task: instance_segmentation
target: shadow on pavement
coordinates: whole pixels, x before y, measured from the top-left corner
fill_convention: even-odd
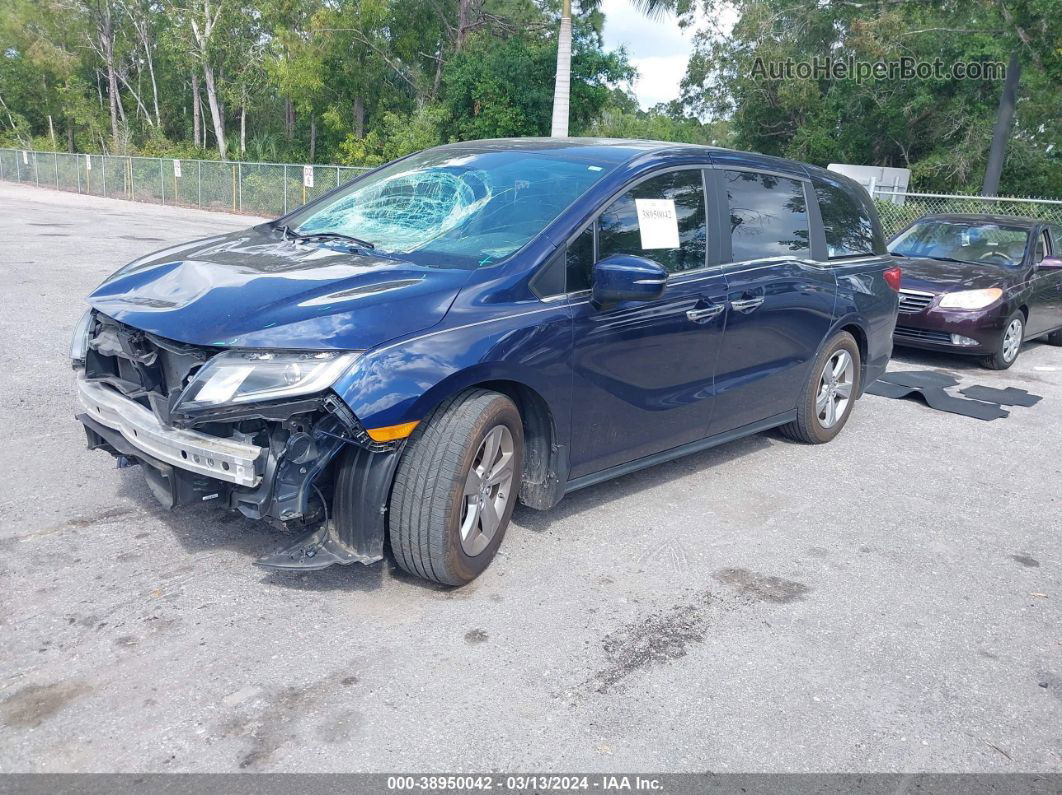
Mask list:
[[[513,518],[521,526],[536,532],[543,532],[549,529],[553,522],[561,521],[575,515],[591,511],[610,501],[642,492],[683,476],[725,464],[730,461],[769,448],[772,443],[772,431],[747,437],[666,463],[656,465],[643,470],[595,485],[569,494],[555,507],[547,511],[539,511],[518,505]]]

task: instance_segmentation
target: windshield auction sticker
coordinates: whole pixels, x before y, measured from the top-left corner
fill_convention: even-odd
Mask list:
[[[641,248],[645,250],[654,249],[678,249],[680,244],[676,210],[674,201],[669,199],[635,199],[641,239]]]

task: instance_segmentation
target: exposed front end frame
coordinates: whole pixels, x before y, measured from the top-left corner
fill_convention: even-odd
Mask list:
[[[386,507],[402,441],[378,442],[372,440],[347,405],[332,392],[284,401],[228,407],[194,413],[182,412],[173,397],[204,357],[179,344],[144,335],[112,322],[101,326],[102,345],[89,349],[85,368],[78,373],[79,420],[85,427],[89,449],[102,449],[117,457],[120,466],[141,465],[152,493],[167,508],[208,502],[301,534],[295,542],[257,562],[262,566],[285,569],[319,569],[335,563],[371,563],[383,557],[386,529]]]

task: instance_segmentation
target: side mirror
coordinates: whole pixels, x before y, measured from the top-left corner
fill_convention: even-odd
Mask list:
[[[632,255],[612,255],[599,261],[593,266],[592,299],[595,304],[602,305],[628,301],[650,301],[660,297],[663,293],[667,280],[667,273],[661,265],[649,259]]]
[[[1057,271],[1062,269],[1062,257],[1053,257],[1046,257],[1039,262],[1037,267],[1041,270]]]

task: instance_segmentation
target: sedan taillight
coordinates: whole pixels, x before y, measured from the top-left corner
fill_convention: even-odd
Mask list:
[[[900,267],[894,267],[886,268],[883,272],[883,276],[885,281],[891,289],[898,292],[900,288],[902,272]]]

